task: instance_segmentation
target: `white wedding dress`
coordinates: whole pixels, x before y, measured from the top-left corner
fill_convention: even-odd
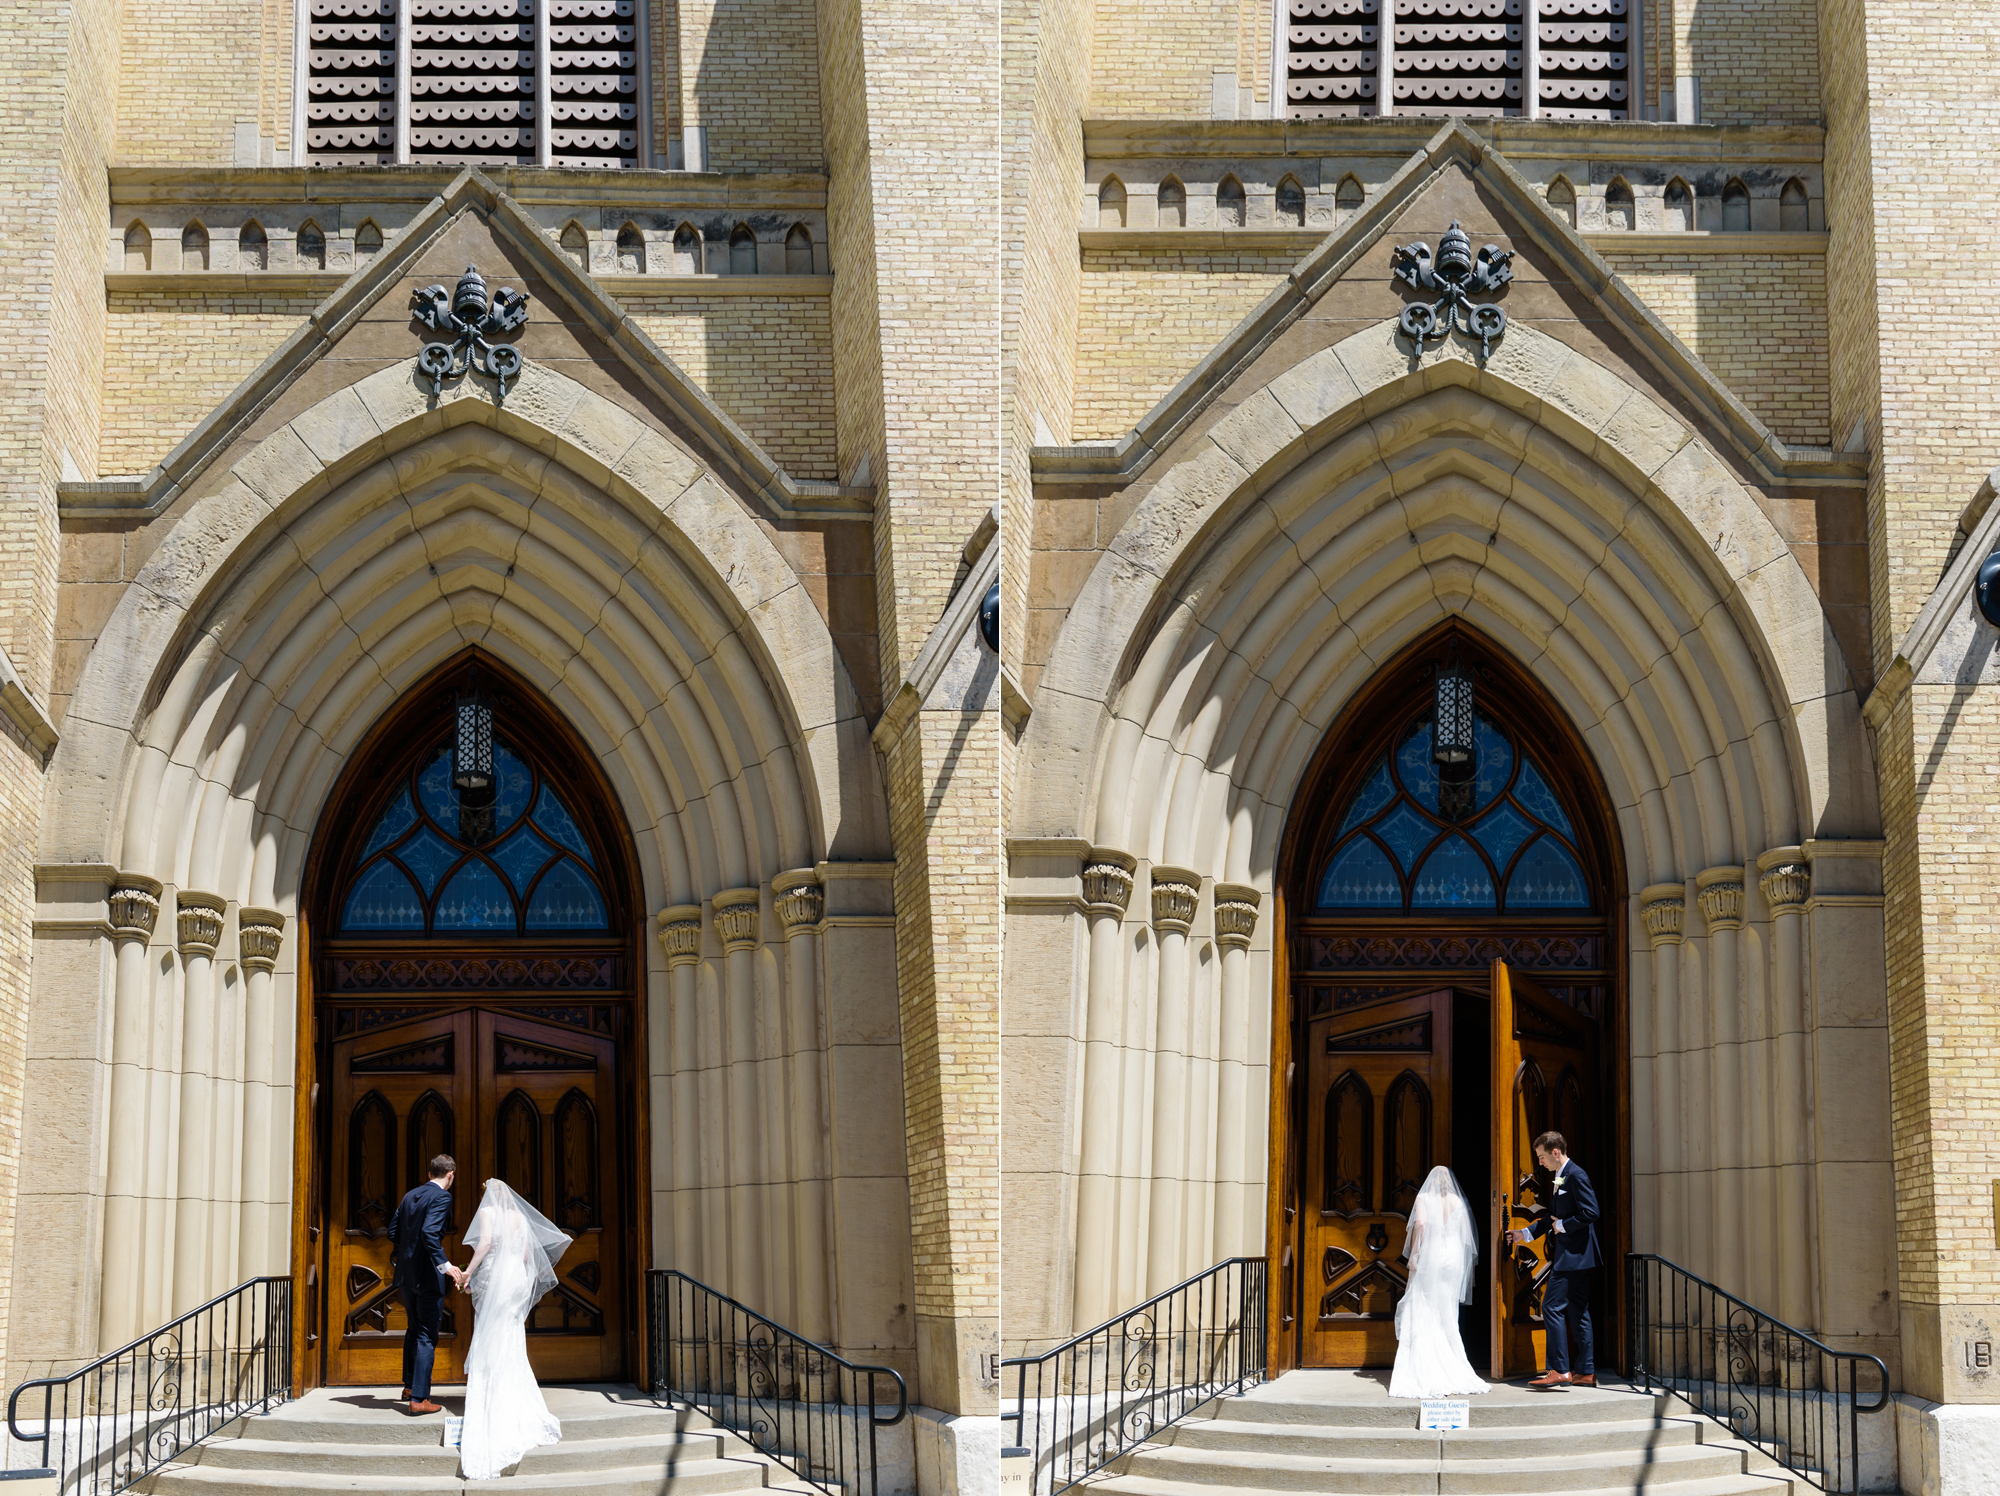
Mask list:
[[[561,1441],[561,1425],[549,1412],[526,1352],[525,1322],[533,1307],[555,1283],[554,1264],[571,1241],[501,1181],[492,1180],[463,1242],[474,1249],[468,1284],[474,1307],[474,1331],[466,1365],[466,1388],[460,1448],[461,1471],[465,1479],[497,1478],[532,1448]]]
[[[1388,1393],[1394,1398],[1452,1397],[1485,1393],[1489,1385],[1475,1373],[1466,1355],[1459,1327],[1459,1305],[1471,1301],[1478,1256],[1478,1237],[1468,1203],[1449,1169],[1440,1165],[1432,1170],[1411,1210],[1405,1248],[1410,1276],[1394,1317],[1398,1346]]]

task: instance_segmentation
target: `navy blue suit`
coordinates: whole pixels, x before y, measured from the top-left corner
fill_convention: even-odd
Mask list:
[[[1589,1274],[1602,1264],[1595,1228],[1599,1213],[1598,1203],[1588,1175],[1574,1160],[1565,1161],[1549,1199],[1547,1213],[1537,1218],[1532,1232],[1548,1238],[1550,1270],[1544,1282],[1543,1299],[1547,1371],[1571,1372],[1570,1337],[1573,1332],[1579,1361],[1577,1375],[1595,1375]],[[1563,1224],[1562,1232],[1552,1230],[1556,1220]]]
[[[407,1321],[403,1350],[403,1384],[420,1400],[428,1400],[441,1317],[445,1277],[439,1270],[447,1261],[441,1241],[451,1224],[452,1195],[434,1180],[417,1186],[404,1196],[389,1226],[395,1287],[399,1290]]]

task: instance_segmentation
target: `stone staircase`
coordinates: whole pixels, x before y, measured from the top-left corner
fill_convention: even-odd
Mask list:
[[[1224,1496],[1228,1493],[1310,1492],[1357,1496],[1474,1496],[1550,1492],[1589,1496],[1644,1492],[1667,1496],[1795,1496],[1808,1492],[1766,1456],[1674,1398],[1612,1386],[1544,1392],[1504,1383],[1471,1400],[1469,1429],[1444,1433],[1418,1431],[1416,1403],[1387,1397],[1388,1372],[1294,1371],[1240,1396],[1220,1399],[1119,1461],[1090,1485],[1101,1496]]]
[[[511,1473],[495,1480],[466,1481],[458,1473],[458,1451],[443,1446],[444,1414],[411,1418],[393,1399],[396,1388],[323,1388],[267,1414],[247,1417],[134,1488],[153,1496],[298,1496],[318,1492],[401,1492],[453,1496],[479,1491],[509,1491],[521,1496],[704,1496],[775,1488],[799,1494],[814,1491],[789,1471],[694,1410],[653,1400],[633,1387],[545,1387],[545,1400],[564,1428],[561,1443],[529,1451]],[[443,1387],[433,1394],[453,1415],[462,1411],[462,1397]]]

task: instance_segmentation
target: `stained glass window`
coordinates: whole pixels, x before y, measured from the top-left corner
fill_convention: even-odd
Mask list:
[[[423,756],[377,817],[354,869],[339,922],[342,932],[355,934],[588,932],[609,930],[608,906],[596,878],[594,851],[558,792],[511,744],[495,744],[495,785],[489,807],[465,806],[451,781],[450,745]]]
[[[1323,911],[1386,909],[1502,913],[1512,910],[1591,909],[1591,890],[1575,846],[1571,820],[1543,771],[1497,722],[1481,713],[1476,720],[1477,765],[1471,812],[1457,825],[1442,817],[1427,714],[1417,719],[1368,773],[1340,815],[1334,846],[1319,884],[1317,907]]]

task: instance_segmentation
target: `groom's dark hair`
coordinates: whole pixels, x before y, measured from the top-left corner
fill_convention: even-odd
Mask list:
[[[1567,1154],[1567,1146],[1562,1133],[1551,1130],[1543,1133],[1536,1138],[1533,1145],[1537,1151],[1553,1151]],[[435,1163],[432,1168],[435,1174]]]
[[[434,1180],[455,1172],[455,1161],[448,1155],[441,1154],[434,1157],[429,1163],[429,1177]]]

